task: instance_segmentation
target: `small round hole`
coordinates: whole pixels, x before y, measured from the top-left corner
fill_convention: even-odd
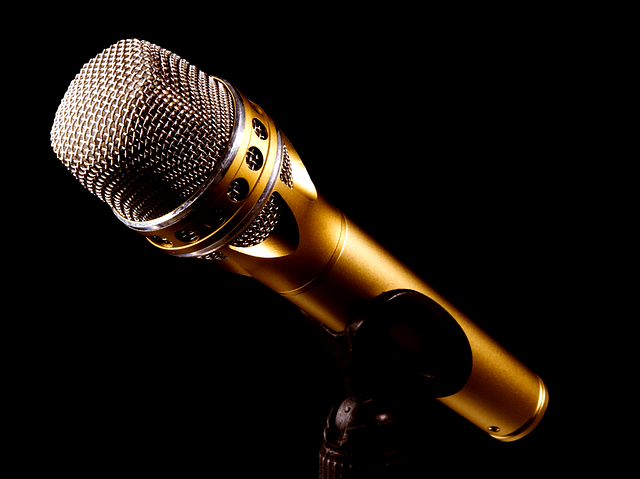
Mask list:
[[[196,231],[192,229],[186,228],[177,232],[175,236],[180,241],[187,243],[193,242],[198,240],[199,237]]]
[[[260,150],[256,147],[252,147],[248,149],[245,159],[248,166],[250,170],[255,171],[259,170],[263,165],[264,161],[263,156]]]
[[[255,118],[252,121],[252,123],[254,131],[258,137],[258,138],[263,139],[261,140],[267,139],[268,136],[267,129],[263,123],[259,120]]]
[[[209,211],[204,218],[203,223],[207,228],[215,229],[219,227],[223,224],[226,219],[226,215],[223,209],[219,208],[215,208]]]
[[[166,238],[158,236],[150,236],[149,239],[154,243],[161,246],[172,246],[172,242]]]
[[[247,181],[243,178],[239,178],[230,183],[228,190],[228,196],[231,201],[235,202],[239,202],[245,199],[249,192],[249,185]]]

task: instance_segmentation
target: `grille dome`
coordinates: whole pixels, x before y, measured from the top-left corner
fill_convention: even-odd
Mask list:
[[[178,56],[151,43],[135,39],[121,41],[106,49],[86,64],[70,85],[57,111],[51,133],[51,142],[56,155],[87,190],[108,204],[123,218],[140,222],[156,219],[176,209],[198,191],[214,173],[228,147],[234,125],[234,107],[231,93],[223,82],[202,72]]]

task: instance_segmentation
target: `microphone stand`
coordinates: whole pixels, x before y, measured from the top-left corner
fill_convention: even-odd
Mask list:
[[[471,351],[466,337],[457,323],[441,306],[420,293],[408,290],[397,290],[382,294],[371,302],[365,310],[340,333],[333,332],[303,312],[309,324],[340,365],[344,376],[346,398],[329,412],[324,433],[324,440],[319,453],[319,479],[340,478],[402,478],[409,466],[421,408],[417,406],[430,398],[447,395],[462,387],[468,378],[471,367]]]

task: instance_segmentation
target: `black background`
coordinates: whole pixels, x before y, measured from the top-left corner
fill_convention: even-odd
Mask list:
[[[326,414],[342,394],[339,372],[293,306],[253,280],[213,271],[206,262],[179,260],[160,253],[118,222],[106,206],[87,193],[57,160],[49,145],[49,128],[66,87],[85,62],[119,39],[139,37],[175,52],[205,72],[225,78],[265,109],[296,147],[319,191],[426,279],[547,382],[551,399],[546,417],[531,435],[513,444],[501,444],[433,400],[425,399],[425,407],[434,411],[416,439],[425,445],[419,471],[460,474],[575,470],[584,449],[576,444],[593,434],[583,422],[578,380],[571,379],[585,361],[567,345],[580,342],[586,292],[576,284],[592,274],[594,263],[583,261],[597,201],[585,205],[584,135],[579,126],[587,114],[584,58],[592,48],[588,39],[565,29],[572,17],[530,12],[434,12],[430,11],[320,12],[308,6],[296,12],[261,6],[182,11],[175,5],[129,15],[125,6],[112,14],[53,9],[41,11],[45,25],[28,24],[11,42],[27,65],[12,86],[29,100],[14,111],[25,146],[17,155],[19,189],[26,180],[29,189],[7,234],[14,245],[7,251],[21,263],[10,291],[18,326],[12,363],[17,377],[17,446],[28,454],[22,464],[90,476],[99,471],[214,476],[265,477],[281,467],[276,477],[313,478]]]

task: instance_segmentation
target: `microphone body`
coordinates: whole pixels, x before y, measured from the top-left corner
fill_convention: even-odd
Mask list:
[[[257,198],[280,194],[284,210],[275,228],[265,240],[254,246],[234,246],[228,242],[215,250],[214,266],[227,271],[251,276],[290,301],[332,330],[341,332],[371,300],[388,291],[399,289],[412,289],[436,301],[452,316],[465,332],[472,351],[472,372],[465,386],[455,394],[437,399],[500,441],[512,441],[524,436],[539,423],[548,401],[548,392],[542,380],[370,236],[318,193],[294,147],[264,111],[226,83],[234,95],[238,108],[244,108],[245,124],[242,141],[234,160],[236,175],[222,180],[218,186],[223,193],[240,177],[246,178],[249,169],[246,165],[246,151],[256,147],[267,152],[264,175],[276,176],[283,166],[277,164],[279,155],[286,150],[291,170],[291,187],[276,178],[257,180],[253,195]],[[214,238],[181,243],[178,232],[193,231],[198,237],[203,229],[200,222],[191,220],[195,215],[187,215],[187,221],[177,222],[166,228],[145,231],[151,242],[167,252],[182,257],[205,256],[211,247],[204,246]],[[231,202],[226,194],[214,202],[218,209],[221,202]],[[257,135],[252,126],[257,118],[261,132]],[[164,242],[154,241],[159,235]],[[131,227],[141,226],[126,222]]]
[[[125,215],[122,208],[111,205],[119,219],[130,228],[145,236],[153,245],[174,256],[209,260],[216,268],[253,277],[284,297],[335,332],[343,331],[373,299],[386,292],[399,289],[414,290],[432,299],[448,312],[463,330],[471,347],[472,363],[470,377],[459,391],[437,399],[495,438],[504,441],[513,441],[529,433],[540,421],[548,404],[548,391],[543,381],[430,286],[318,193],[295,149],[265,111],[245,97],[229,83],[219,78],[207,77],[209,84],[215,81],[219,90],[224,90],[233,103],[233,127],[226,150],[220,159],[216,170],[198,190],[176,208],[158,217],[141,220]]]

